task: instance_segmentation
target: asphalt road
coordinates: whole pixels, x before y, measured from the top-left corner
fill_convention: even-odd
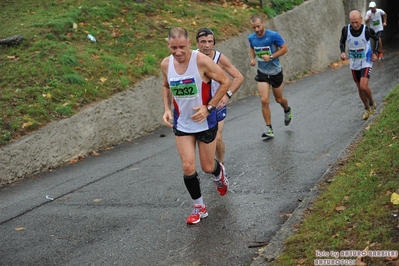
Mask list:
[[[196,226],[185,225],[185,219],[192,209],[191,199],[184,186],[180,161],[176,151],[173,133],[169,128],[163,128],[149,135],[102,152],[77,163],[58,168],[48,173],[0,188],[0,265],[194,265],[249,265],[259,249],[251,246],[270,241],[301,202],[367,124],[362,118],[363,108],[347,65],[337,69],[331,69],[305,77],[285,86],[284,91],[292,107],[294,120],[290,126],[284,126],[282,108],[272,100],[271,105],[275,138],[267,141],[260,139],[265,127],[260,110],[260,102],[258,96],[250,96],[230,104],[224,132],[227,153],[225,163],[230,182],[230,192],[225,196],[220,198],[210,177],[199,170],[204,200],[208,207],[209,217]],[[380,112],[384,97],[399,81],[399,49],[396,43],[385,54],[385,60],[374,63],[370,84]]]

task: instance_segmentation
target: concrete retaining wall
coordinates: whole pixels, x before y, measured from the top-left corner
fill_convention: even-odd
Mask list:
[[[86,109],[70,118],[51,124],[40,130],[0,149],[0,186],[14,181],[58,166],[80,156],[87,156],[90,152],[111,147],[127,140],[133,139],[162,126],[163,105],[161,97],[161,89],[162,81],[160,76],[150,78],[143,81],[135,87]],[[285,80],[291,79],[305,71],[322,70],[328,67],[330,63],[339,60],[339,46],[340,30],[346,22],[348,11],[352,9],[355,2],[358,10],[365,10],[367,1],[311,0],[298,7],[271,20],[266,23],[267,28],[279,31],[287,43],[289,51],[281,60],[284,70]],[[248,34],[252,32],[249,28],[246,32],[227,41],[217,44],[216,48],[226,55],[232,62],[244,75],[245,81],[239,91],[233,96],[232,100],[236,100],[254,93],[257,89],[257,85],[254,79],[256,68],[249,65],[249,45],[247,39]],[[350,3],[345,6],[344,2]]]

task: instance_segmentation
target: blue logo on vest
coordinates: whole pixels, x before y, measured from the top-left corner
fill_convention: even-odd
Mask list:
[[[359,43],[360,42],[356,41],[353,43],[357,46]]]

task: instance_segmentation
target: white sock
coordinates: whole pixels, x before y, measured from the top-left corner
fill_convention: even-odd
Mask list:
[[[203,208],[204,206],[204,204],[202,196],[200,198],[193,200],[194,205],[198,205],[197,204],[202,206]]]

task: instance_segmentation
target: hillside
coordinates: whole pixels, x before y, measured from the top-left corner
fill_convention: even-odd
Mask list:
[[[195,32],[202,27],[209,27],[213,29],[219,42],[248,29],[248,19],[252,13],[262,12],[258,5],[259,1],[253,2],[230,1],[226,2],[214,1],[163,1],[159,0],[149,1],[94,1],[60,0],[56,1],[32,0],[15,1],[7,0],[0,4],[1,10],[0,17],[2,24],[0,31],[0,40],[17,34],[24,37],[22,44],[11,46],[0,45],[2,54],[0,64],[2,75],[0,79],[0,147],[7,144],[54,121],[69,117],[89,105],[132,87],[141,80],[153,75],[158,75],[160,60],[168,54],[165,39],[168,29],[175,26],[186,27],[194,41]],[[88,33],[95,37],[96,43],[88,40]]]

